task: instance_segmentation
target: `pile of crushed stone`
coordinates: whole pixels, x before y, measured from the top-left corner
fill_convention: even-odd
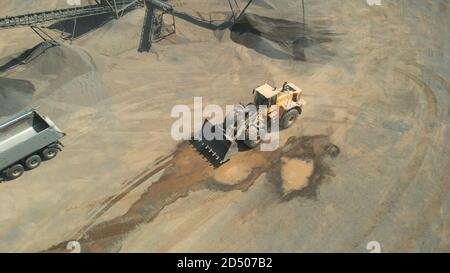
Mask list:
[[[33,95],[36,91],[34,86],[31,82],[24,80],[4,78],[5,77],[0,77],[0,118],[3,117],[12,115],[18,112],[27,107],[27,105],[31,102]]]
[[[100,101],[106,99],[109,94],[102,84],[102,80],[92,57],[86,52],[80,49],[63,46],[56,46],[41,50],[41,46],[37,45],[21,54],[8,57],[6,63],[14,62],[14,58],[23,58],[24,55],[34,57],[25,62],[20,62],[4,73],[0,74],[0,88],[0,117],[12,115],[23,110],[35,107],[42,107],[45,112],[55,115],[61,115],[61,111],[55,112],[54,109],[63,109],[70,105],[78,107],[90,107],[95,105]]]

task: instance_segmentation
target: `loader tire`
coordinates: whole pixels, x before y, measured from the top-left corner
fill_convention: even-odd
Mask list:
[[[41,157],[38,155],[33,155],[29,157],[24,162],[27,169],[30,170],[34,169],[40,166],[40,165],[42,161]]]
[[[243,144],[250,149],[253,149],[257,147],[261,142],[261,140],[259,136],[258,135],[257,139],[250,139],[250,138],[249,134],[248,129],[245,134],[245,139],[241,142],[245,143]]]
[[[259,145],[261,141],[259,140],[249,140],[247,139],[242,142],[246,145],[244,146],[246,146],[250,149],[254,149],[255,148]]]
[[[5,172],[7,180],[13,180],[19,178],[23,174],[25,170],[22,164],[16,164],[12,166]]]
[[[280,124],[280,129],[286,129],[292,126],[298,118],[300,114],[298,110],[296,109],[291,109],[282,116]]]
[[[42,158],[45,160],[50,160],[56,157],[58,153],[58,149],[54,147],[48,147],[42,150]]]

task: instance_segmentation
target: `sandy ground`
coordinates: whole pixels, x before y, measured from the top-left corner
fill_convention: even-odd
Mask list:
[[[133,11],[118,21],[114,20],[70,43],[51,48],[28,64],[17,66],[0,74],[0,114],[3,118],[26,107],[37,106],[66,131],[65,150],[54,160],[14,181],[0,184],[0,252],[64,251],[67,241],[80,240],[83,252],[203,252],[207,251],[306,252],[365,252],[368,241],[379,241],[384,252],[448,252],[450,248],[449,105],[450,77],[450,2],[435,0],[382,0],[382,6],[368,6],[366,1],[307,1],[307,26],[303,28],[298,0],[257,0],[243,23],[235,28],[215,31],[204,25],[187,20],[185,14],[207,19],[223,17],[228,8],[226,1],[208,0],[173,1],[177,11],[177,33],[154,45],[151,54],[137,53],[144,10]],[[171,108],[179,104],[193,105],[193,96],[203,96],[203,103],[232,104],[251,100],[251,89],[265,81],[291,81],[302,87],[307,104],[299,121],[281,134],[280,148],[273,152],[248,151],[240,153],[220,169],[214,169],[185,142],[178,143],[171,138]],[[30,29],[0,30],[0,66],[41,42]],[[60,1],[21,1],[0,4],[0,16],[62,6]],[[305,33],[308,40],[298,40]]]

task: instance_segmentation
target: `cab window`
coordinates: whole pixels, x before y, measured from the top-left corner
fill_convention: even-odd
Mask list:
[[[255,104],[258,105],[263,105],[268,106],[269,100],[262,95],[258,92],[256,92],[255,99]]]
[[[276,105],[277,101],[277,95],[276,95],[272,97],[270,101],[270,105],[268,106],[271,106]]]

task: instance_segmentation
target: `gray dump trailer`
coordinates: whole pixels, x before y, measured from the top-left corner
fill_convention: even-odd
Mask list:
[[[4,122],[0,123],[0,169],[1,179],[13,180],[21,176],[25,170],[29,170],[37,168],[43,160],[49,160],[54,158],[63,147],[59,140],[66,135],[48,118],[42,115],[36,110],[33,109],[19,114],[11,118]]]

